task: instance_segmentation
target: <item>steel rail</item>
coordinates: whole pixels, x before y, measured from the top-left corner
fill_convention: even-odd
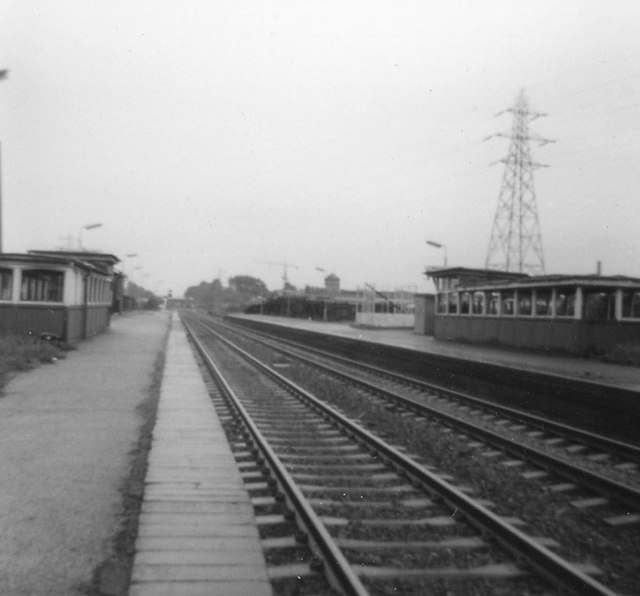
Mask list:
[[[468,518],[470,522],[482,531],[489,531],[497,541],[509,549],[513,549],[523,557],[538,573],[554,584],[559,584],[580,596],[616,596],[615,592],[589,576],[528,536],[430,471],[424,468],[396,449],[357,424],[353,422],[308,392],[204,324],[199,323],[226,345],[290,392],[294,393],[336,421],[350,434],[359,439],[362,443],[384,455],[387,460],[415,479],[430,492],[435,492],[453,507],[461,510]]]
[[[302,345],[294,341],[282,338],[275,339],[266,333],[252,329],[249,334],[245,329],[239,332],[237,324],[232,326],[224,323],[219,324],[251,338],[252,334],[261,336],[266,339],[267,345],[274,341],[291,346],[346,365],[359,368],[374,374],[388,378],[393,381],[406,384],[424,390],[433,391],[472,406],[476,406],[491,412],[511,417],[521,423],[526,423],[550,433],[554,433],[569,439],[584,442],[590,446],[606,450],[622,458],[626,458],[640,462],[640,446],[624,442],[592,432],[540,417],[522,410],[491,402],[473,395],[448,388],[368,364],[333,354],[320,349]],[[286,352],[284,348],[277,346],[270,346],[276,349]]]
[[[276,348],[281,352],[363,388],[373,393],[395,401],[402,406],[410,409],[419,414],[433,416],[450,426],[463,431],[474,437],[515,457],[526,459],[537,466],[554,472],[566,478],[579,483],[600,494],[617,500],[640,511],[640,490],[627,485],[582,467],[572,464],[538,449],[522,444],[515,444],[512,440],[490,430],[459,418],[441,410],[386,389],[349,374],[282,348]]]
[[[181,317],[184,325],[187,329],[194,344],[210,372],[222,391],[230,401],[250,433],[256,447],[261,452],[278,481],[280,487],[287,497],[291,506],[297,514],[312,543],[320,554],[320,559],[324,562],[326,571],[333,580],[334,587],[349,596],[368,596],[368,592],[319,518],[261,432],[254,423],[239,399],[207,352],[205,347],[195,335],[192,327]]]

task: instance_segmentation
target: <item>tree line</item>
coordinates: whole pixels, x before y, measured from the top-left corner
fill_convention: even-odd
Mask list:
[[[202,281],[199,285],[189,287],[185,293],[185,298],[193,298],[195,307],[203,309],[212,314],[221,315],[231,312],[243,311],[250,306],[268,298],[271,294],[266,285],[262,280],[246,275],[240,275],[229,278],[226,288],[220,279],[215,279],[211,282]]]

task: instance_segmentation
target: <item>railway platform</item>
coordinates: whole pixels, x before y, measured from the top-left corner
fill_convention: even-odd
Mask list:
[[[396,346],[412,350],[478,362],[602,384],[640,392],[640,368],[609,363],[575,357],[554,355],[492,346],[467,344],[437,340],[430,336],[415,334],[412,329],[374,329],[358,327],[348,323],[337,323],[261,315],[250,315],[242,314],[233,316],[345,338]]]
[[[114,562],[113,541],[121,531],[125,514],[123,500],[132,466],[132,461],[143,427],[150,417],[154,383],[167,335],[169,313],[160,311],[131,313],[113,318],[107,331],[81,343],[63,359],[17,375],[4,386],[0,395],[0,591],[3,596],[81,596],[92,592],[94,573],[101,576],[100,592],[116,596],[127,579]]]
[[[129,596],[247,596],[266,596],[272,593],[250,499],[188,342],[182,323],[174,316],[169,337],[156,420],[149,458]]]

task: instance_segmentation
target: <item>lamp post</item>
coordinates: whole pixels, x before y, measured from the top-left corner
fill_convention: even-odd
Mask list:
[[[0,146],[0,253],[4,252],[3,251],[3,238],[2,229],[3,225],[2,212],[2,188],[1,171],[2,167],[1,144]],[[0,80],[8,79],[8,70],[3,68],[0,72]]]
[[[166,308],[166,298],[163,294],[162,290],[159,289],[160,285],[164,283],[164,280],[159,280],[155,282],[153,294],[155,299],[159,300],[159,308]]]
[[[323,321],[327,322],[327,292],[326,283],[325,285],[323,295]],[[316,265],[315,269],[319,272],[323,273],[323,274],[327,272],[324,268],[318,267]]]
[[[122,267],[123,271],[122,272],[125,277],[126,275],[125,259],[129,259],[134,258],[138,256],[137,253],[128,253],[130,254],[125,254],[122,263]]]
[[[129,259],[134,258],[138,256],[137,253],[128,253],[130,254],[125,254],[122,261],[122,266],[123,286],[123,290],[127,279],[125,261]]]
[[[443,249],[444,251],[444,268],[448,267],[447,266],[447,248],[444,244],[429,240],[427,240],[426,243],[431,246],[439,249]]]
[[[84,230],[88,230],[95,229],[101,227],[102,227],[103,223],[93,223],[95,224],[91,224],[83,226],[80,230],[78,237],[78,244],[79,250],[82,250],[82,235]]]
[[[137,285],[133,280],[133,272],[129,281],[129,289],[131,292],[131,286],[132,284]],[[141,266],[135,266],[137,267],[133,267],[133,271],[138,271],[143,269],[143,267]]]

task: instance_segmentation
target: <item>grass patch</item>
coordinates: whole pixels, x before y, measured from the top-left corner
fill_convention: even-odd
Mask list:
[[[4,385],[13,373],[32,369],[43,363],[50,363],[64,357],[64,345],[53,343],[27,336],[11,336],[0,337],[0,387]]]
[[[627,344],[621,344],[616,346],[602,356],[602,359],[607,362],[636,366],[640,366],[640,343],[629,343]]]

